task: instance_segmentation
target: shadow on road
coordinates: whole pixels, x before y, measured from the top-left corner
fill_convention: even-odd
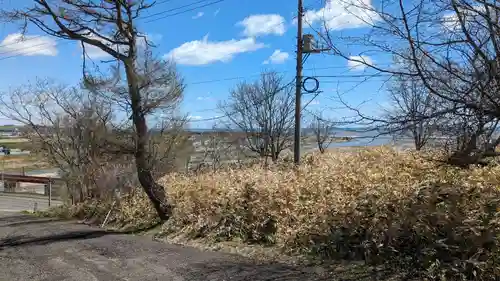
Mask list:
[[[277,281],[284,280],[291,281],[308,280],[321,281],[332,280],[328,276],[320,274],[305,271],[297,267],[278,264],[258,264],[243,262],[236,262],[223,261],[219,262],[208,264],[204,263],[192,266],[190,268],[185,279],[194,281],[211,280],[224,280],[245,281],[250,280],[259,281],[270,280]]]
[[[143,228],[124,231],[110,231],[98,229],[94,229],[73,231],[65,231],[65,232],[36,237],[32,236],[22,235],[12,236],[0,239],[0,251],[7,248],[35,245],[45,245],[58,242],[76,240],[81,240],[97,238],[107,235],[114,234],[136,234],[149,231],[157,227],[161,223],[157,223],[152,225],[143,227]],[[0,227],[14,227],[27,225],[46,224],[61,222],[67,222],[72,224],[72,220],[68,220],[53,218],[38,218],[31,215],[18,214],[16,215],[0,217]],[[75,221],[74,224],[82,224]]]
[[[348,265],[341,268],[338,267],[334,270],[319,270],[319,268],[287,265],[276,263],[262,263],[258,264],[250,262],[235,262],[221,261],[208,264],[206,263],[196,264],[190,267],[187,273],[186,280],[200,281],[205,280],[222,280],[245,281],[249,280],[256,281],[278,281],[282,280],[293,281],[305,280],[318,281],[336,280],[353,281],[390,280],[390,277],[396,275],[391,270],[378,270],[368,269],[368,267],[363,265]]]
[[[35,219],[34,220],[32,216],[28,216],[24,218],[15,217],[11,218],[11,220],[8,219],[4,220],[0,219],[0,227],[13,227],[26,225],[39,224],[61,221],[63,220],[59,219],[55,219],[53,218],[45,219]]]
[[[117,232],[106,231],[102,230],[92,230],[88,231],[77,231],[67,232],[38,237],[33,237],[24,235],[20,235],[8,237],[0,240],[0,250],[7,248],[24,246],[39,245],[46,245],[51,243],[74,240],[82,240],[103,237],[101,236],[112,234],[117,234]]]
[[[277,263],[259,263],[236,256],[220,258],[210,256],[202,262],[189,262],[189,266],[180,268],[178,274],[186,280],[198,281],[215,280],[250,281],[278,281],[282,280],[293,281],[305,280],[318,281],[336,280],[353,281],[392,280],[400,280],[386,277],[395,275],[389,271],[375,271],[362,264],[349,264],[343,267],[339,266],[325,270],[318,267],[309,267],[288,265]],[[21,247],[27,247],[37,245],[47,245],[53,243],[81,240],[94,239],[109,235],[119,235],[136,232],[107,231],[98,229],[63,230],[62,225],[54,227],[58,223],[50,225],[55,220],[36,218],[29,215],[16,215],[8,217],[0,217],[0,223],[14,225],[47,223],[49,225],[39,230],[57,231],[58,233],[43,235],[12,235],[0,239],[0,251],[9,250],[15,251]],[[160,255],[169,250],[168,248],[162,248],[161,245],[144,244],[154,257],[157,251]],[[103,256],[110,256],[102,251],[117,252],[113,246],[107,247],[92,246]],[[126,251],[124,256],[135,255],[133,249],[129,249],[133,252]],[[194,253],[187,250],[179,252],[188,256]],[[101,241],[101,246],[110,244],[106,241]],[[119,239],[125,240],[127,238],[123,237]]]
[[[43,219],[35,217],[35,216],[27,214],[16,213],[12,213],[14,214],[8,215],[0,216],[0,224],[16,223],[20,223],[24,221],[40,220],[44,221]]]

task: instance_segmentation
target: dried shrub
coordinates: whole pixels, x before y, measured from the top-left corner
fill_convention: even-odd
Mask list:
[[[328,153],[322,156],[314,153],[305,157],[303,166],[295,171],[286,164],[265,169],[260,166],[239,170],[229,170],[192,176],[176,174],[166,176],[163,180],[171,186],[170,195],[174,205],[174,216],[164,227],[167,232],[184,232],[194,238],[204,237],[216,240],[241,240],[248,243],[270,243],[288,253],[303,254],[322,259],[360,259],[372,264],[389,263],[423,277],[439,280],[460,279],[494,280],[494,276],[500,276],[497,236],[500,232],[497,206],[500,196],[497,186],[500,181],[500,167],[476,168],[465,170],[445,166],[426,160],[428,156],[422,153],[402,152],[385,147],[380,148]]]
[[[137,188],[134,188],[130,193],[114,199],[109,197],[98,200],[89,200],[72,205],[63,205],[52,208],[47,211],[43,211],[36,213],[40,216],[49,217],[76,218],[85,221],[90,224],[102,224],[105,220],[108,214],[107,226],[114,228],[126,230],[137,230],[146,229],[159,223],[158,217],[154,209],[151,205],[146,195]]]
[[[375,148],[327,152],[307,155],[299,169],[292,169],[292,164],[284,163],[265,168],[261,165],[235,170],[227,169],[216,172],[193,174],[176,173],[165,176],[161,182],[170,186],[168,193],[174,207],[173,217],[162,227],[166,233],[187,235],[191,238],[203,238],[215,241],[236,241],[269,245],[288,254],[298,254],[321,260],[362,260],[373,265],[385,263],[420,280],[493,280],[500,275],[500,253],[498,240],[500,233],[499,207],[500,203],[500,166],[477,167],[466,170],[443,165],[427,160],[431,155],[381,147]],[[144,194],[133,192],[121,198],[111,216],[110,223],[120,226],[154,224],[157,217]],[[89,214],[94,208],[102,220],[110,206],[110,202],[94,203],[82,209]]]

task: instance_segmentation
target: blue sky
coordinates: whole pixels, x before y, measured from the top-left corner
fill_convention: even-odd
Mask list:
[[[215,110],[218,102],[226,99],[231,88],[241,81],[250,81],[257,78],[259,73],[266,70],[273,70],[281,73],[291,80],[295,70],[295,58],[296,26],[292,19],[296,14],[296,1],[288,0],[227,0],[211,5],[212,0],[158,0],[159,4],[144,14],[145,20],[140,20],[140,30],[150,36],[157,46],[155,50],[156,55],[172,58],[177,62],[179,71],[187,83],[182,109],[194,119],[210,118],[221,114]],[[76,84],[81,76],[81,48],[74,42],[58,41],[50,37],[37,37],[28,41],[16,43],[18,28],[13,25],[3,25],[0,30],[0,68],[3,74],[0,83],[1,90],[20,85],[38,77],[55,79],[61,83]],[[377,103],[382,104],[386,101],[384,92],[379,90],[382,80],[375,78],[373,82],[358,83],[362,78],[348,76],[372,73],[341,58],[326,54],[313,54],[304,65],[304,75],[338,75],[343,76],[338,78],[320,78],[320,90],[324,91],[307,108],[312,111],[324,110],[323,117],[339,117],[347,114],[346,110],[331,110],[337,106],[331,99],[336,95],[337,89],[344,92],[358,85],[354,90],[345,95],[345,99],[355,105],[366,100],[371,100],[367,111],[376,111]],[[332,1],[326,6],[318,0],[304,0],[304,4],[307,9],[306,18],[314,24],[320,24],[320,16],[330,13],[337,15],[329,21],[334,32],[356,36],[368,31],[366,27],[353,16],[347,13],[337,14],[344,9],[339,3]],[[388,58],[380,56],[366,57],[375,63],[389,64]],[[29,30],[27,37],[44,35],[34,27]],[[193,122],[192,127],[210,127],[212,122]],[[90,53],[96,60],[103,59],[102,53],[90,49]],[[357,55],[364,50],[354,46],[348,49],[350,54]],[[23,5],[32,1],[22,0],[9,5]],[[198,2],[200,3],[179,10],[167,11]],[[182,11],[206,4],[209,5],[187,12]],[[155,17],[147,16],[156,13],[164,13]],[[159,19],[177,12],[181,14]],[[0,120],[4,124],[9,120]],[[305,95],[304,100],[310,99]]]

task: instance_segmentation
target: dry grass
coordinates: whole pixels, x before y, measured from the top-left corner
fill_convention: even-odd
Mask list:
[[[24,154],[16,155],[10,154],[12,155],[0,155],[0,164],[2,168],[6,173],[13,172],[22,172],[24,167],[24,171],[28,172],[29,171],[35,170],[52,168],[50,164],[40,156],[36,154]]]
[[[29,151],[33,150],[33,143],[30,142],[29,139],[25,138],[0,138],[0,146],[5,146],[11,149],[19,149],[23,151]]]
[[[231,170],[195,175],[171,174],[161,180],[166,187],[175,207],[173,218],[163,226],[164,233],[182,233],[192,239],[201,238],[217,241],[231,241],[270,246],[286,254],[306,256],[321,260],[363,260],[370,264],[389,264],[394,268],[409,272],[415,277],[436,280],[493,280],[500,275],[500,211],[500,166],[463,170],[439,165],[435,162],[425,160],[427,156],[410,152],[399,152],[390,148],[377,148],[335,151],[323,155],[313,154],[306,156],[302,165],[297,171],[285,164],[267,169],[256,167],[240,170]],[[142,224],[156,220],[142,192],[124,198],[112,220],[126,226],[138,222]]]
[[[0,138],[0,144],[4,144],[17,143],[22,143],[29,142],[29,140],[25,138]]]

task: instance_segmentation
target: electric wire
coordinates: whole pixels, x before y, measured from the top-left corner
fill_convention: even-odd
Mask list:
[[[193,7],[189,9],[174,13],[163,16],[159,18],[154,19],[144,22],[149,23],[174,16],[182,14],[196,10],[202,8],[217,4],[227,0],[218,0],[209,2],[211,0],[200,0],[193,3],[162,11],[151,15],[147,15],[138,19],[138,20],[145,19],[163,14],[174,11],[184,8],[192,6],[196,4],[200,4],[203,2],[208,2],[200,6]],[[24,55],[18,51],[30,49],[36,47],[40,47],[50,45],[50,43],[43,43],[37,44],[20,48],[15,49],[17,50],[9,50],[1,52],[0,51],[0,55],[3,55],[11,53],[18,53],[7,57],[1,57],[0,61],[2,60],[20,56]],[[0,44],[0,49],[3,48],[21,43],[24,43],[33,40],[39,39],[45,37],[45,35],[38,35],[36,36],[29,37],[21,41],[4,44]],[[53,41],[57,42],[65,40],[69,40],[64,38],[58,38]],[[165,3],[173,0],[165,1],[159,3]],[[73,41],[72,39],[67,42]]]
[[[147,23],[156,21],[158,20],[185,13],[201,8],[217,4],[227,0],[217,0],[182,11],[147,21]],[[254,75],[233,77],[201,81],[187,83],[187,85],[195,85],[225,81],[238,80],[253,76],[258,76],[261,74],[256,74]],[[160,12],[142,17],[141,19],[149,18],[185,8],[208,1],[206,0],[199,0],[199,1],[184,5],[179,7],[173,8]],[[316,78],[341,78],[351,77],[355,78],[364,77],[368,75],[364,75],[312,75]],[[209,118],[193,120],[190,122],[201,122],[205,121],[216,120],[227,117],[235,113],[231,113],[224,116],[220,116]],[[45,45],[48,43],[42,43],[22,48],[20,48],[13,51],[0,52],[0,55],[11,52],[15,52]],[[330,66],[318,68],[314,67],[310,69],[303,69],[306,70],[312,70],[314,74],[315,74],[316,70],[325,69],[345,68],[345,66]],[[20,53],[5,57],[0,58],[0,61],[14,57],[23,56],[23,54]],[[36,39],[44,36],[34,36],[22,41],[23,42]],[[67,40],[62,44],[70,43],[71,41],[59,37],[56,41]],[[20,43],[18,42],[14,42],[16,43],[5,44],[1,44],[0,47],[4,47]],[[306,105],[310,104],[320,93],[316,93],[315,95]],[[172,0],[158,1],[156,4],[171,2]],[[289,87],[291,83],[294,83],[295,79],[289,83],[282,88]],[[330,83],[335,81],[321,81],[321,83]],[[279,25],[287,22],[286,21],[282,21],[276,24]],[[260,103],[265,101],[269,97],[264,97]],[[212,111],[216,109],[203,110],[206,111]],[[283,71],[279,73],[285,73],[289,71]],[[351,82],[359,82],[357,81],[348,81]],[[342,82],[348,82],[347,80]]]

